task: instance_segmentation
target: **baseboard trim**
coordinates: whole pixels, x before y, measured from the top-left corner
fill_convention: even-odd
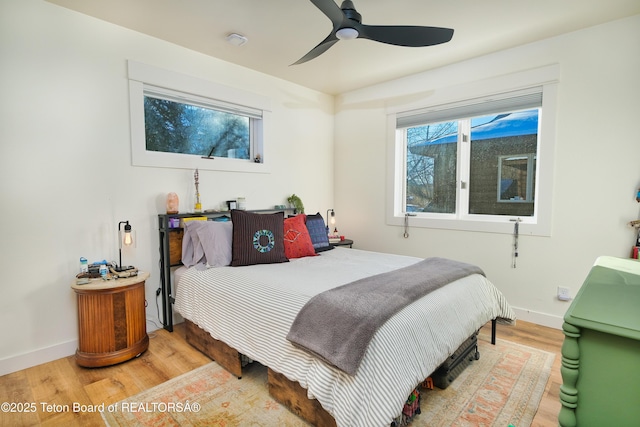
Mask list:
[[[0,376],[4,375],[52,361],[74,355],[78,347],[78,340],[76,339],[49,347],[5,358],[0,360]],[[161,328],[152,319],[147,319],[147,332],[149,333]]]
[[[8,374],[45,363],[55,360],[73,355],[78,347],[78,340],[73,340],[49,347],[10,357],[0,360],[0,376]]]
[[[78,340],[72,340],[64,343],[0,360],[0,376],[15,372],[24,369],[55,360],[73,355],[78,347]],[[563,319],[562,317],[515,307],[512,307],[518,319],[529,322],[557,329],[562,329]]]
[[[518,319],[529,322],[548,327],[561,330],[563,322],[563,317],[558,316],[515,307],[512,307]]]

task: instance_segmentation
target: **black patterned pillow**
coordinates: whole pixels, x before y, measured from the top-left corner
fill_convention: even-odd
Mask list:
[[[231,210],[231,216],[233,225],[232,254],[231,266],[244,266],[249,265],[288,262],[284,248],[284,216],[282,212],[271,214],[259,214],[247,212],[240,210]]]
[[[328,236],[326,227],[322,214],[318,213],[314,215],[307,215],[306,220],[306,225],[308,230],[316,253],[328,250],[333,249],[333,246],[329,244]]]

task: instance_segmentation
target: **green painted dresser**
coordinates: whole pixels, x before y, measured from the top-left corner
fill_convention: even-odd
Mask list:
[[[565,427],[640,426],[640,261],[610,257],[599,257],[564,317],[563,329],[565,338],[562,348],[562,362],[561,371],[563,383],[560,389],[561,410],[559,416],[559,425]]]

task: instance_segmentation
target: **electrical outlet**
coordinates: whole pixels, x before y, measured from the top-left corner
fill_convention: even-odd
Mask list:
[[[566,287],[558,287],[557,290],[557,298],[562,301],[568,301],[572,300],[570,289]]]

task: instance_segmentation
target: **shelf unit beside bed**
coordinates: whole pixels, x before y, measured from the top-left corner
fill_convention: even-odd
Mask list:
[[[158,214],[159,228],[160,277],[162,300],[163,328],[173,333],[173,311],[172,306],[174,302],[173,288],[171,273],[173,268],[181,266],[182,241],[184,233],[182,226],[175,227],[170,227],[171,220],[176,219],[180,220],[182,225],[182,220],[189,218],[205,217],[209,220],[222,217],[230,217],[230,211],[209,211],[201,213]],[[272,209],[248,210],[248,212],[259,213],[266,213],[283,212],[291,214],[296,213],[293,208],[286,208],[282,209]]]

